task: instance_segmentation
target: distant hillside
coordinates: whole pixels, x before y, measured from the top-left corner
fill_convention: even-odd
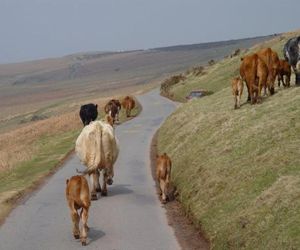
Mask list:
[[[79,53],[58,58],[52,58],[34,61],[20,63],[0,65],[0,128],[6,124],[11,117],[15,118],[21,113],[38,112],[38,110],[80,100],[97,97],[119,92],[129,87],[137,89],[142,88],[148,83],[158,84],[160,80],[171,74],[178,72],[195,65],[207,64],[210,59],[218,60],[229,54],[237,48],[247,48],[258,42],[270,39],[270,36],[228,41],[190,45],[185,45],[154,49],[123,52],[97,52]]]

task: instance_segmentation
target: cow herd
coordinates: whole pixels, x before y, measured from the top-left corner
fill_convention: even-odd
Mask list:
[[[114,123],[119,120],[119,113],[122,107],[125,109],[127,118],[131,115],[131,111],[135,106],[135,102],[132,97],[126,96],[121,103],[119,100],[113,99],[108,102],[103,109],[106,115],[104,120],[96,120],[98,116],[98,106],[92,103],[81,106],[79,114],[84,126],[76,141],[75,148],[76,153],[81,162],[87,168],[83,171],[76,170],[82,175],[73,176],[66,181],[66,197],[70,211],[73,227],[73,235],[76,239],[80,238],[82,245],[86,245],[87,233],[89,229],[87,223],[88,214],[91,200],[98,200],[97,192],[103,196],[107,196],[107,185],[112,185],[114,174],[114,163],[116,162],[119,152],[119,144],[114,131]],[[87,181],[84,175],[89,175],[91,186],[91,192]],[[100,184],[100,174],[103,177],[102,186]],[[81,219],[82,225],[82,230],[80,230],[79,223]]]
[[[264,96],[269,95],[273,95],[275,92],[275,82],[277,77],[279,88],[281,84],[285,87],[290,87],[291,69],[291,65],[296,75],[296,85],[300,83],[300,58],[299,53],[300,37],[289,39],[289,41],[284,45],[284,53],[285,59],[279,59],[278,54],[270,48],[265,48],[260,50],[255,53],[241,57],[240,76],[234,77],[231,82],[232,86],[232,91],[234,98],[234,109],[240,108],[240,103],[243,90],[243,83],[245,81],[248,92],[248,96],[247,100],[254,104],[262,102],[262,96],[261,92],[264,88]]]

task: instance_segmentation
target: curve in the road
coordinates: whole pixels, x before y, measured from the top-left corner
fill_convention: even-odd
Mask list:
[[[171,250],[180,249],[172,228],[168,225],[165,212],[156,195],[155,183],[152,179],[149,158],[151,138],[164,119],[175,109],[175,105],[170,101],[160,96],[157,89],[138,97],[143,109],[139,116],[117,127],[116,133],[120,143],[120,154],[115,167],[114,185],[108,187],[108,197],[101,198],[97,201],[92,202],[88,222],[90,229],[87,249],[120,250]],[[72,237],[71,220],[65,198],[65,180],[75,174],[76,168],[84,168],[74,155],[43,187],[12,212],[0,229],[0,249],[13,250],[82,249],[80,242]]]

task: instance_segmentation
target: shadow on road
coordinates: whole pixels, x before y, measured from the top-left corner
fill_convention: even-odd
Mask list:
[[[88,233],[88,238],[90,239],[88,243],[88,245],[89,245],[95,241],[96,241],[106,235],[105,234],[103,231],[102,231],[91,227]]]
[[[109,196],[111,196],[127,194],[133,193],[134,192],[130,189],[126,187],[132,186],[130,185],[126,185],[122,184],[120,185],[115,185],[110,188],[109,187],[108,193],[109,191]]]

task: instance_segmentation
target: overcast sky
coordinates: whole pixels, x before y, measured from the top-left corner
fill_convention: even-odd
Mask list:
[[[0,0],[0,63],[22,61],[40,58],[60,56],[72,53],[87,51],[98,51],[144,49],[163,46],[197,43],[224,40],[270,34],[293,30],[300,28],[299,16],[300,0]]]

